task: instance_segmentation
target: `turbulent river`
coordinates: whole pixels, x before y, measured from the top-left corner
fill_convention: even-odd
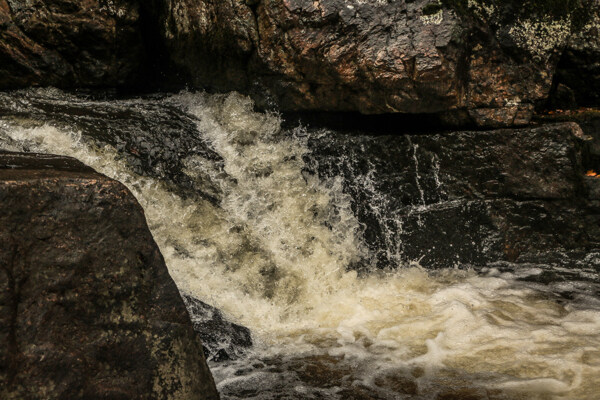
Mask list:
[[[402,245],[383,231],[381,249],[387,266],[375,265],[374,247],[365,241],[366,227],[357,217],[342,176],[324,176],[314,172],[317,161],[309,142],[338,135],[325,129],[310,130],[302,126],[283,130],[279,115],[254,112],[251,101],[239,94],[215,95],[192,93],[136,99],[112,100],[70,95],[52,89],[7,93],[0,100],[4,103],[0,121],[0,148],[16,151],[46,152],[72,156],[128,186],[144,208],[151,231],[181,292],[192,296],[221,310],[227,319],[250,329],[254,345],[249,349],[239,349],[238,359],[211,362],[211,368],[223,399],[600,399],[600,306],[598,270],[582,268],[581,277],[542,282],[543,269],[532,266],[505,268],[491,264],[475,270],[449,259],[446,268],[428,269],[402,255]],[[373,215],[392,231],[402,229],[402,223],[389,213],[380,195],[381,205]],[[362,182],[365,190],[376,191],[367,173]]]

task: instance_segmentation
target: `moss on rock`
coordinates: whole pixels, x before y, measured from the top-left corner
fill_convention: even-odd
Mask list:
[[[554,50],[564,46],[571,35],[580,31],[590,22],[592,13],[587,12],[592,6],[593,0],[441,0],[444,7],[451,9],[458,15],[467,18],[473,18],[481,21],[490,26],[503,41],[504,46],[514,46],[528,52],[531,56],[542,60],[550,56]]]

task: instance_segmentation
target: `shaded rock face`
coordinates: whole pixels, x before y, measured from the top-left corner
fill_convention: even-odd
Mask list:
[[[97,173],[74,159],[36,154],[0,153],[0,246],[3,250],[0,255],[0,397],[7,399],[67,398],[74,399],[217,399],[218,395],[203,356],[201,343],[194,332],[183,302],[146,225],[142,208],[124,186]]]
[[[119,0],[34,0],[28,1],[0,0],[0,87],[7,89],[35,85],[64,87],[111,87],[132,85],[132,79],[139,79],[140,66],[144,63],[144,51],[141,33],[139,8],[137,1]]]
[[[560,84],[567,87],[573,92],[574,106],[587,107],[600,105],[600,1],[595,1],[587,11],[591,16],[578,33],[571,37],[558,65],[555,80],[555,93],[559,91]]]
[[[426,0],[406,1],[289,0],[231,1],[154,0],[152,10],[171,66],[184,80],[219,90],[241,90],[252,94],[264,106],[276,104],[284,111],[356,111],[368,114],[395,113],[443,113],[448,123],[463,124],[473,121],[479,126],[490,127],[527,124],[535,105],[544,102],[550,90],[554,68],[560,51],[574,30],[576,5],[548,9],[544,2],[529,1],[526,8],[518,2],[470,1],[446,1],[442,4]]]
[[[310,136],[309,145],[313,153],[307,160],[307,173],[317,173],[323,177],[343,175],[346,189],[353,199],[353,210],[364,226],[363,235],[379,266],[416,260],[426,267],[446,267],[450,264],[480,266],[500,262],[546,264],[556,264],[564,266],[600,266],[600,204],[596,193],[600,179],[584,177],[585,169],[582,154],[590,140],[575,123],[567,123],[517,130],[500,130],[484,132],[457,132],[433,135],[381,136],[349,135],[344,138],[326,134]]]

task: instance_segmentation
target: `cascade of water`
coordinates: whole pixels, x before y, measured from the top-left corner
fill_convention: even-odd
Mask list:
[[[519,276],[492,269],[485,274],[449,269],[431,273],[415,265],[392,272],[376,272],[360,277],[348,267],[369,257],[360,226],[339,175],[326,179],[305,172],[305,159],[310,157],[304,129],[282,132],[278,116],[253,112],[250,100],[237,94],[215,95],[185,93],[160,100],[147,100],[180,109],[194,117],[198,133],[220,157],[219,161],[195,155],[184,156],[182,172],[199,188],[208,187],[216,199],[179,193],[171,183],[154,176],[139,176],[113,146],[98,144],[78,128],[77,122],[61,126],[45,120],[0,119],[0,147],[11,150],[48,152],[73,156],[127,185],[145,209],[149,225],[179,289],[221,309],[229,318],[250,328],[257,345],[244,359],[211,366],[224,398],[401,398],[430,399],[452,390],[477,398],[509,399],[594,398],[600,379],[600,301],[588,298],[568,303],[558,302],[548,287],[514,280]],[[541,271],[522,269],[519,275],[535,274]],[[424,190],[419,186],[421,200],[425,202]]]

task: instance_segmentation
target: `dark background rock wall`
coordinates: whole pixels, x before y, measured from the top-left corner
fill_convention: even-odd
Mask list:
[[[573,0],[562,2],[495,0],[396,1],[294,0],[151,0],[144,2],[133,0],[38,0],[30,1],[0,0],[0,89],[37,85],[67,88],[110,88],[145,90],[188,86],[218,91],[238,90],[251,95],[262,108],[276,107],[283,111],[346,111],[370,114],[395,113],[435,113],[443,116],[447,124],[492,127],[528,124],[534,109],[546,106],[556,68],[560,59],[558,81],[577,93],[577,101],[582,105],[598,104],[595,91],[582,83],[597,74],[599,0]]]
[[[67,88],[90,87],[120,87],[141,84],[140,77],[147,53],[143,45],[140,24],[139,4],[135,1],[121,0],[38,0],[28,1],[0,0],[0,88],[13,88],[37,85]]]

